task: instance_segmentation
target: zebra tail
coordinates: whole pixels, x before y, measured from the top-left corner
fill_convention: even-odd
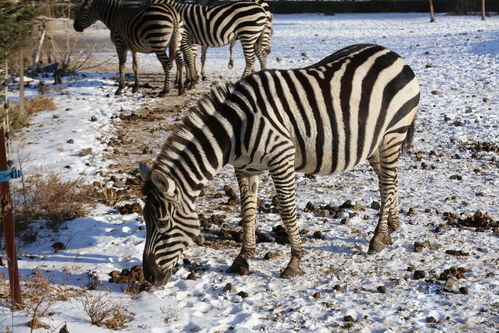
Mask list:
[[[416,125],[416,116],[415,116],[411,124],[409,125],[406,136],[402,144],[401,148],[401,152],[404,153],[409,151],[413,146],[413,142]]]

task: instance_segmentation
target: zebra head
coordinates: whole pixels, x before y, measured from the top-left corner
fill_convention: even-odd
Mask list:
[[[74,28],[77,32],[81,32],[90,26],[98,20],[98,18],[95,7],[94,2],[98,2],[94,0],[82,0],[75,14],[74,24]]]
[[[152,284],[158,286],[168,282],[172,274],[172,270],[184,250],[199,233],[199,225],[197,215],[183,199],[180,190],[171,179],[160,170],[156,169],[150,170],[145,164],[140,164],[140,171],[144,184],[145,203],[143,213],[146,226],[146,241],[143,256],[143,267],[144,277]]]

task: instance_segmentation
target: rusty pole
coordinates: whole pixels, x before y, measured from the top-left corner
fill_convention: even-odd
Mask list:
[[[12,209],[13,208],[10,194],[9,181],[5,182],[0,182],[0,204],[1,214],[3,221],[3,227],[8,263],[8,269],[10,289],[10,293],[12,301],[12,309],[17,309],[21,307],[21,295],[19,281],[15,240],[15,227],[13,222]],[[0,127],[0,170],[8,170],[5,143],[4,129]]]

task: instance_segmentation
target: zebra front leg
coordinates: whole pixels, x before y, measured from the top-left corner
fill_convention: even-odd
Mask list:
[[[285,161],[274,167],[270,171],[276,189],[279,205],[280,214],[286,229],[291,246],[291,259],[287,266],[281,273],[281,277],[288,278],[296,276],[301,273],[300,265],[299,264],[304,252],[301,243],[298,227],[296,223],[296,189],[294,163],[291,157],[289,161]],[[289,151],[294,150],[291,147]]]
[[[381,206],[379,216],[379,220],[372,239],[370,241],[368,253],[373,253],[380,252],[384,247],[392,242],[390,233],[399,228],[397,188],[397,163],[400,152],[400,146],[402,141],[399,134],[395,134],[390,136],[385,136],[382,145],[376,153],[369,158],[369,162],[377,174],[379,179],[379,188],[381,199]]]
[[[135,78],[134,84],[132,89],[132,93],[136,93],[138,91],[139,87],[139,83],[138,66],[138,56],[137,52],[132,51],[132,66],[134,74],[134,80]]]
[[[121,95],[122,91],[123,90],[125,86],[125,82],[124,69],[126,62],[127,50],[123,48],[118,48],[117,46],[117,51],[119,62],[119,71],[118,88],[115,92],[115,95]]]
[[[166,49],[161,52],[156,52],[156,55],[158,59],[162,65],[164,72],[164,81],[163,90],[157,95],[160,97],[164,97],[170,90],[170,72],[172,67],[173,67],[171,58],[168,57],[166,53]]]
[[[259,180],[259,176],[245,176],[241,174],[236,174],[240,191],[241,204],[242,227],[243,231],[242,236],[242,247],[240,252],[233,262],[231,266],[228,270],[228,272],[235,273],[239,273],[243,267],[249,269],[248,259],[252,258],[255,254],[256,247],[255,226],[257,207],[257,197]]]

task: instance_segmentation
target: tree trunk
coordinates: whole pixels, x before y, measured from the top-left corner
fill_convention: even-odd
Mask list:
[[[482,0],[481,3],[481,19],[484,20],[485,20],[486,13],[485,6],[485,0]]]
[[[434,11],[433,2],[432,0],[429,0],[430,12],[430,22],[435,22],[435,15]]]

